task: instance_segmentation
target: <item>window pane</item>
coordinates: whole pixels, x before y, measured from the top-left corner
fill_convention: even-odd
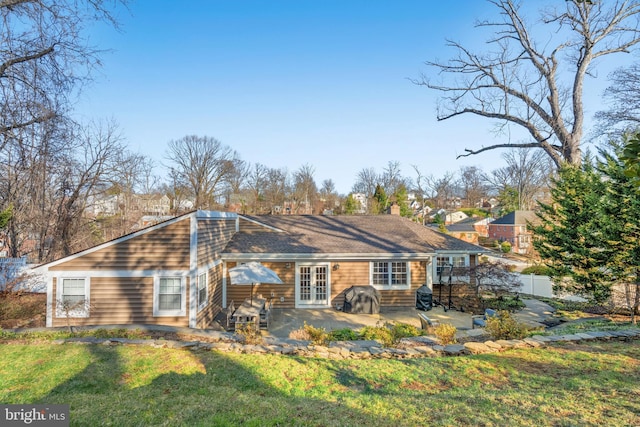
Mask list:
[[[181,278],[161,278],[160,281],[159,294],[177,294],[181,293]]]
[[[454,267],[465,267],[465,257],[463,256],[455,256],[453,257],[453,261],[452,263]]]
[[[159,295],[159,310],[179,310],[181,307],[181,295]]]
[[[449,264],[449,257],[442,256],[438,256],[437,259],[436,269],[436,273],[439,277],[442,272],[443,267],[448,264]]]
[[[62,294],[66,296],[67,295],[76,295],[84,296],[85,290],[85,279],[62,279]]]
[[[389,285],[388,270],[388,262],[373,262],[373,272],[372,279],[374,285]]]
[[[391,285],[407,285],[407,262],[392,262],[392,268]]]
[[[198,276],[198,304],[199,306],[203,305],[206,301],[207,297],[207,279],[206,281],[207,276],[206,273],[204,273]]]

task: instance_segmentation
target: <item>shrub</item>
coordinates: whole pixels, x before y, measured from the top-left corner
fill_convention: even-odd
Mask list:
[[[350,341],[357,340],[361,338],[360,334],[349,328],[344,328],[336,330],[330,332],[328,338],[329,341]]]
[[[391,331],[392,336],[394,343],[398,342],[402,338],[418,336],[423,335],[423,331],[415,326],[409,324],[403,323],[399,323],[395,324],[390,324],[386,325]]]
[[[386,327],[382,326],[366,326],[360,330],[361,339],[370,340],[375,340],[380,342],[386,347],[390,347],[394,345],[394,340],[390,329]]]
[[[486,325],[485,329],[494,340],[502,339],[506,340],[513,339],[521,339],[527,336],[530,330],[528,326],[519,322],[513,317],[509,311],[503,310],[499,310],[496,316],[488,317],[486,320]]]
[[[490,308],[496,310],[506,310],[512,312],[520,310],[524,308],[526,304],[518,297],[504,296],[500,296],[496,298],[483,298],[482,303],[484,308]]]
[[[521,272],[521,274],[530,274],[548,276],[549,274],[549,269],[545,265],[537,264],[539,265],[534,265],[524,268]]]
[[[505,241],[500,244],[500,250],[504,253],[509,253],[511,250],[512,246],[509,242]]]
[[[456,337],[457,328],[451,324],[447,323],[442,323],[433,328],[433,333],[439,340],[442,345],[452,344],[457,342]]]
[[[253,324],[246,324],[236,328],[236,334],[240,335],[242,341],[246,344],[258,344],[263,342],[263,338],[258,328]]]
[[[294,330],[289,333],[289,337],[290,339],[306,341],[311,341],[311,337],[309,333],[303,328],[299,328],[299,329]]]
[[[303,328],[309,336],[313,344],[318,345],[323,345],[327,343],[329,336],[324,328],[320,328],[309,325],[305,321]]]

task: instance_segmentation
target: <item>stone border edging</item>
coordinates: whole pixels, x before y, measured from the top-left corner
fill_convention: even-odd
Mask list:
[[[284,341],[276,340],[262,344],[244,344],[240,342],[219,341],[213,343],[198,341],[182,341],[155,339],[95,338],[91,337],[60,339],[52,341],[55,345],[69,343],[103,345],[146,345],[157,348],[181,348],[195,350],[209,350],[250,354],[275,354],[334,359],[397,359],[493,353],[514,348],[534,348],[543,347],[555,342],[607,341],[611,340],[628,341],[640,338],[640,328],[630,330],[589,332],[570,335],[545,336],[537,335],[520,340],[502,340],[444,345],[426,345],[424,340],[405,338],[404,343],[414,342],[415,346],[404,348],[384,348],[378,341],[347,341],[333,342],[328,346],[315,345],[305,341],[288,340]]]

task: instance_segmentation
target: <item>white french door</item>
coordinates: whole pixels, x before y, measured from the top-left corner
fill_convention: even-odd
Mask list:
[[[329,306],[330,287],[329,268],[329,264],[303,264],[298,265],[296,301],[298,307],[312,306]]]

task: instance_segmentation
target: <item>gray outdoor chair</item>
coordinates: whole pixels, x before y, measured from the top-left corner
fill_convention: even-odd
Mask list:
[[[430,328],[436,327],[439,325],[439,321],[436,320],[432,320],[427,316],[423,313],[418,313],[418,316],[420,320],[422,329],[426,330]]]
[[[489,317],[493,317],[497,316],[497,311],[496,311],[492,309],[485,309],[485,311],[483,315],[473,315],[472,318],[472,329],[475,329],[477,327],[482,328],[486,327],[486,321]]]

